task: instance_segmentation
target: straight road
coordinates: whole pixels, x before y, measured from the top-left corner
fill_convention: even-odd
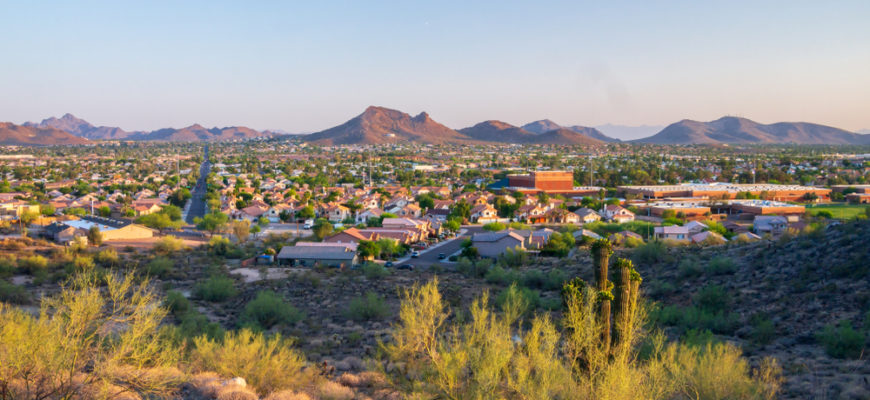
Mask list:
[[[476,226],[470,225],[468,226],[463,226],[464,233],[436,247],[429,248],[420,252],[420,256],[416,258],[403,259],[396,262],[396,265],[408,263],[417,266],[426,266],[447,261],[438,259],[438,254],[443,253],[448,257],[456,252],[460,251],[463,240],[470,237],[474,234],[483,232],[482,226]]]
[[[207,189],[207,177],[210,172],[211,164],[209,160],[209,149],[207,144],[204,148],[204,153],[205,157],[203,163],[201,164],[199,177],[193,190],[190,206],[185,221],[189,224],[193,224],[194,218],[204,216],[206,212],[206,202],[205,197]]]

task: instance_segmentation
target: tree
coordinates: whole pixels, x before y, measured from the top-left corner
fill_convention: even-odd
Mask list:
[[[161,212],[154,213],[143,216],[138,219],[138,222],[150,228],[159,230],[161,233],[166,229],[177,229],[181,227],[183,223],[181,220],[173,221],[169,215]]]
[[[399,243],[394,239],[384,238],[377,241],[377,245],[380,250],[382,258],[386,259],[391,257],[399,251]]]
[[[332,224],[327,220],[323,218],[318,218],[315,224],[312,228],[314,235],[318,241],[322,241],[324,238],[332,233],[334,229]]]
[[[315,217],[315,214],[314,210],[312,206],[306,206],[297,212],[297,218],[302,219],[311,219]]]
[[[97,247],[102,244],[103,237],[99,227],[95,226],[91,226],[87,233],[88,242],[92,245]]]
[[[44,216],[50,216],[55,214],[56,212],[56,208],[49,204],[44,204],[40,206],[40,213]]]
[[[217,211],[206,214],[201,218],[195,218],[194,222],[197,229],[207,231],[212,235],[224,229],[228,222],[228,215]]]
[[[179,188],[171,194],[168,200],[172,205],[179,207],[184,207],[185,203],[192,197],[192,195],[188,188]]]
[[[290,211],[288,210],[282,210],[279,214],[279,218],[282,222],[286,223],[290,221],[292,219],[292,215]]]
[[[246,220],[235,220],[231,222],[230,228],[233,234],[236,238],[239,243],[243,243],[247,240],[249,235],[251,232],[251,226],[250,221]]]
[[[365,259],[371,259],[380,255],[381,250],[377,242],[366,240],[360,240],[358,247],[358,251],[360,256]]]

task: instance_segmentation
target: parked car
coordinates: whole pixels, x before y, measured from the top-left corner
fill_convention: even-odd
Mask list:
[[[388,268],[393,267],[393,263],[392,261],[388,261],[384,264],[385,265],[383,266]]]
[[[402,264],[396,269],[403,270],[408,270],[412,271],[414,270],[414,266],[410,264]]]
[[[419,257],[420,253],[421,252],[414,250],[416,251],[412,251],[411,256],[412,258],[416,258]]]
[[[438,259],[441,260],[445,259],[446,258],[446,254],[444,253],[439,253],[438,255]]]

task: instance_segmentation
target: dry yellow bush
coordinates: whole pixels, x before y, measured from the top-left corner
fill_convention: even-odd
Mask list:
[[[515,288],[510,289],[500,315],[491,311],[486,293],[472,304],[468,321],[451,325],[444,323],[449,312],[442,303],[436,280],[417,286],[404,293],[399,322],[394,330],[393,342],[382,346],[393,366],[391,377],[408,398],[482,399],[487,398],[535,399],[599,399],[608,400],[641,399],[773,399],[778,391],[779,370],[774,361],[765,361],[759,371],[752,372],[736,347],[726,344],[718,344],[701,347],[672,343],[666,345],[661,334],[652,338],[653,350],[649,360],[637,360],[637,344],[643,336],[644,307],[637,307],[636,314],[627,319],[633,326],[623,335],[624,345],[614,351],[603,345],[600,322],[596,315],[598,293],[590,287],[566,297],[566,306],[560,332],[547,316],[536,316],[529,322],[520,321],[523,298]]]
[[[293,390],[281,390],[283,391],[274,392],[265,398],[265,400],[314,400],[310,396],[304,393],[292,391]]]
[[[355,395],[353,390],[336,382],[327,380],[320,383],[314,391],[315,397],[320,400],[349,400],[353,399]]]
[[[257,394],[252,390],[246,387],[234,384],[227,384],[218,389],[215,398],[217,400],[258,400],[259,398]]]
[[[314,380],[310,373],[303,371],[304,357],[291,347],[291,342],[276,334],[268,338],[261,333],[254,333],[247,329],[236,332],[228,332],[222,341],[215,341],[204,335],[195,339],[192,357],[196,368],[200,371],[212,371],[223,377],[242,377],[257,391],[264,394],[283,389],[297,389]]]

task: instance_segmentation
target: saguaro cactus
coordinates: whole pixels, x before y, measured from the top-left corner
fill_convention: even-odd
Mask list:
[[[614,342],[612,347],[612,351],[615,356],[625,355],[633,339],[633,330],[634,320],[636,313],[637,301],[640,283],[642,279],[633,266],[631,260],[619,258],[616,263],[617,270],[615,275],[617,287],[615,299],[616,303],[616,309],[614,315],[615,324],[614,335]]]
[[[599,239],[593,243],[591,250],[594,261],[596,265],[595,273],[596,283],[599,299],[599,318],[602,329],[601,337],[602,341],[602,345],[606,348],[610,348],[611,344],[611,302],[613,299],[613,295],[611,291],[613,285],[608,279],[609,258],[613,253],[613,248],[611,242],[606,239]]]

